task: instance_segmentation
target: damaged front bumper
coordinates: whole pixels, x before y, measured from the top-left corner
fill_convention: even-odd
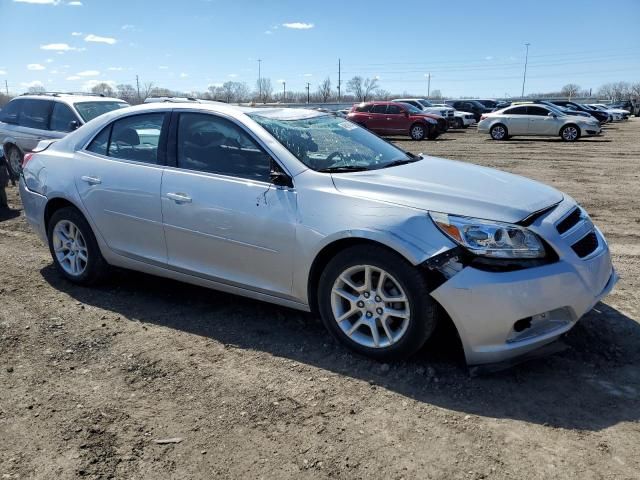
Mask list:
[[[593,225],[585,214],[584,220],[567,232],[559,234],[555,225],[577,206],[567,200],[561,203],[555,210],[529,227],[547,240],[558,255],[558,259],[550,263],[513,270],[495,271],[462,261],[454,254],[440,256],[440,260],[427,265],[432,270],[437,270],[447,279],[431,292],[431,296],[445,309],[456,327],[463,346],[467,364],[474,365],[501,362],[526,354],[552,342],[572,328],[582,316],[611,291],[618,279],[611,262],[608,246],[600,231]],[[598,241],[597,249],[581,258],[571,247],[588,233],[596,234]]]

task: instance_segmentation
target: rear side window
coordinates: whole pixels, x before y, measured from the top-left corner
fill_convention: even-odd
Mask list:
[[[395,105],[389,105],[387,108],[387,114],[401,114],[403,111],[399,106]]]
[[[18,123],[20,113],[24,105],[25,99],[16,99],[9,102],[0,113],[0,121],[7,123],[14,124]]]
[[[25,127],[44,130],[48,129],[53,102],[46,100],[25,100],[24,107],[20,115],[19,124]]]
[[[385,114],[387,109],[387,105],[383,104],[381,105],[375,105],[371,108],[370,112],[372,113],[379,114]]]
[[[78,122],[76,117],[68,106],[59,102],[55,102],[52,111],[50,125],[50,129],[54,131],[68,132],[73,131],[72,122]]]
[[[87,150],[101,155],[105,155],[116,158],[130,160],[152,164],[158,164],[158,152],[161,134],[165,118],[164,112],[131,116],[114,122],[103,129],[88,146]]]
[[[369,112],[371,108],[371,105],[369,104],[365,104],[367,105],[360,105],[355,108],[355,111],[358,112]]]

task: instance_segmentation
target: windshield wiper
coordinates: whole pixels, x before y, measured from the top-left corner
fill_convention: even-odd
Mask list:
[[[415,158],[401,159],[390,162],[381,167],[381,168],[385,168],[397,166],[416,162],[422,160],[422,157],[417,157]]]
[[[334,166],[323,168],[316,171],[324,173],[331,173],[348,172],[365,171],[370,169],[364,166],[346,165],[341,166]]]

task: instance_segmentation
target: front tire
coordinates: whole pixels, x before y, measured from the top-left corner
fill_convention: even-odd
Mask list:
[[[491,127],[490,131],[490,135],[493,140],[501,141],[508,139],[509,135],[508,134],[508,130],[506,126],[502,124],[496,124]]]
[[[325,327],[344,345],[359,353],[378,360],[398,360],[406,358],[419,350],[434,331],[436,324],[436,304],[428,295],[429,289],[425,278],[416,268],[400,256],[382,247],[365,245],[348,248],[337,254],[327,265],[320,278],[318,292],[318,306]]]
[[[48,224],[48,239],[49,247],[56,269],[68,280],[79,285],[91,285],[104,278],[107,274],[108,266],[101,253],[94,235],[90,226],[80,211],[73,207],[65,207],[54,212]]]
[[[563,127],[560,132],[560,135],[563,141],[570,142],[577,141],[580,137],[580,130],[577,126],[572,124],[568,124]]]
[[[410,136],[413,140],[418,141],[420,141],[424,139],[427,135],[427,128],[426,126],[419,123],[418,123],[411,125],[410,132]]]
[[[455,118],[455,127],[456,129],[460,129],[464,128],[464,123],[462,119],[460,118]]]

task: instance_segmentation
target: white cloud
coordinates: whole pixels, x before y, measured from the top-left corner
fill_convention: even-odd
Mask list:
[[[58,5],[60,2],[60,0],[12,0],[16,3],[41,4],[39,5]]]
[[[74,36],[82,36],[82,32],[72,32],[71,35]]]
[[[46,63],[52,63],[54,60],[51,58],[47,58],[46,61]]]
[[[122,25],[121,29],[124,30],[134,30],[135,28],[135,26],[130,24],[124,24],[126,25]]]
[[[112,71],[122,71],[123,69],[123,67],[108,67],[107,70]]]
[[[292,29],[298,29],[303,30],[310,29],[314,27],[313,23],[293,22],[290,23],[283,23],[282,26]]]
[[[66,4],[69,6],[81,6],[84,4],[80,1],[71,1]]]
[[[238,77],[238,74],[232,73],[227,75],[229,76],[227,77],[234,78]]]
[[[4,70],[0,70],[0,75],[7,75],[7,72]]]
[[[93,34],[88,34],[84,39],[86,42],[103,43],[111,45],[115,44],[117,41],[115,38],[98,36]]]
[[[54,75],[59,73],[59,71],[54,69],[55,70],[51,70],[50,73]]]
[[[158,67],[159,69],[164,70],[168,69],[170,67],[163,65],[162,65]]]
[[[306,73],[302,76],[306,77],[310,77],[314,75],[310,73]]]
[[[188,77],[188,74],[184,72],[183,72],[179,74],[180,78],[184,78]]]
[[[493,56],[487,56],[486,55],[485,60],[489,61],[493,59]]]
[[[82,77],[75,75],[74,76],[70,76],[66,78],[66,80],[73,81],[77,80],[81,80],[82,78]]]
[[[270,35],[274,33],[270,30],[266,30],[264,33],[268,35]]]
[[[62,52],[76,50],[78,50],[74,47],[72,47],[65,43],[51,43],[53,44],[48,44],[42,45],[39,47],[43,50],[48,50]]]
[[[28,70],[34,71],[45,70],[46,68],[46,67],[40,64],[28,64],[27,67]]]
[[[286,82],[285,81],[284,79],[283,79],[278,79],[276,82],[281,84]]]
[[[88,71],[83,71],[76,74],[81,77],[96,76],[100,75],[100,72],[96,70],[86,70]]]

